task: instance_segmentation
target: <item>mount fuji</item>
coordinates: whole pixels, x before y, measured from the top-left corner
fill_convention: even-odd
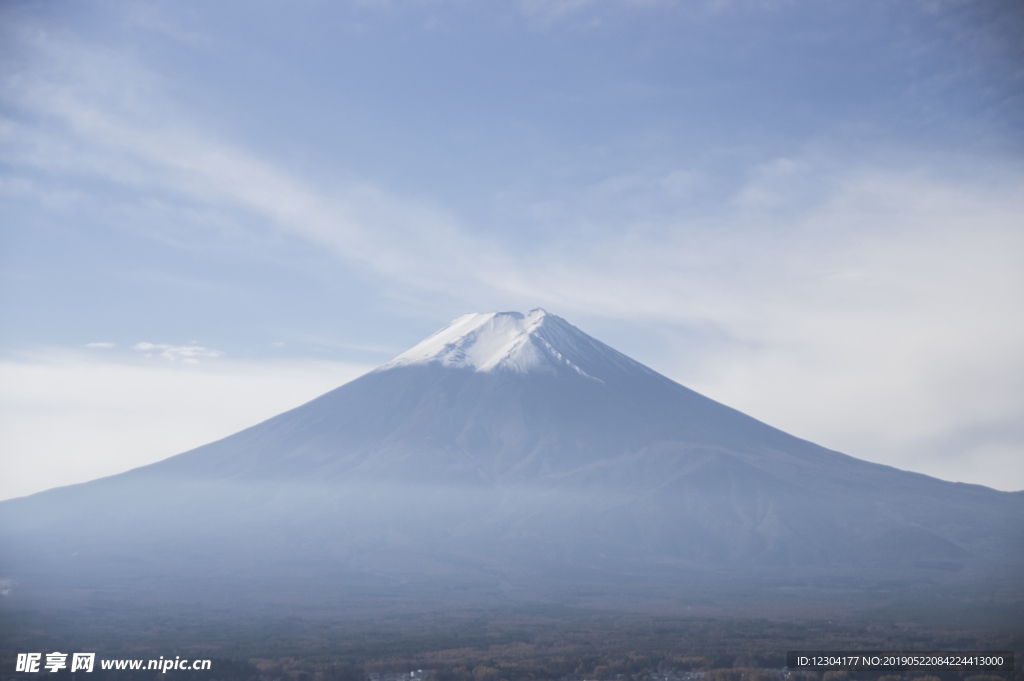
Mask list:
[[[0,503],[0,577],[13,585],[6,599],[28,607],[47,598],[180,600],[183,594],[203,594],[214,604],[258,603],[267,608],[329,608],[459,602],[587,602],[609,607],[680,608],[744,598],[852,598],[858,593],[963,593],[965,598],[1019,601],[1024,592],[1024,495],[940,480],[853,458],[799,439],[690,390],[596,340],[555,315],[539,310],[465,315],[381,367],[301,406],[217,442],[120,475]]]

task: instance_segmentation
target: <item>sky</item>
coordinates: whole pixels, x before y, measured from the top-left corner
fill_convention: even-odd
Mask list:
[[[945,479],[1024,490],[1024,42],[1024,5],[1017,0],[577,0],[131,1],[6,1],[0,5],[0,459],[0,500],[120,472],[210,442],[300,404],[391,359],[462,313],[544,308],[672,379],[783,430],[853,456]]]

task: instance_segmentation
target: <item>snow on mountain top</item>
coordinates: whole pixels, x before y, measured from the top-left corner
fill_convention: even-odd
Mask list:
[[[439,362],[447,367],[469,368],[482,373],[500,369],[522,372],[568,367],[583,375],[588,375],[565,355],[574,354],[591,339],[560,318],[539,308],[524,314],[517,312],[473,313],[462,316],[380,368],[382,370],[403,366]]]

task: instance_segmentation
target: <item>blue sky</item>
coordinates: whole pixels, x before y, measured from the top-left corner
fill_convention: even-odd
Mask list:
[[[0,437],[9,473],[0,499],[123,470],[220,437],[314,396],[389,359],[464,312],[543,307],[670,377],[785,430],[855,456],[951,479],[1024,489],[1024,44],[1024,6],[1012,0],[834,1],[723,0],[703,2],[571,0],[365,2],[6,2],[0,9]]]

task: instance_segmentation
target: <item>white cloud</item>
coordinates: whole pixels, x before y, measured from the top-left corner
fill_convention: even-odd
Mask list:
[[[57,486],[82,482],[150,463],[226,436],[307,401],[364,373],[370,367],[333,362],[275,362],[243,363],[224,360],[212,365],[142,364],[113,360],[99,361],[87,355],[60,351],[0,360],[0,449],[4,474],[0,479],[0,499],[24,495]]]
[[[1018,264],[1024,260],[1024,178],[1018,169],[1004,168],[998,173],[980,168],[977,181],[952,180],[920,173],[865,170],[833,176],[834,185],[815,202],[802,201],[779,217],[759,212],[733,218],[757,220],[758,228],[662,240],[659,249],[622,247],[614,256],[582,254],[572,267],[561,261],[557,284],[538,280],[538,287],[559,291],[586,313],[611,315],[657,326],[685,325],[683,331],[670,331],[680,348],[677,361],[656,367],[702,392],[797,435],[863,458],[957,480],[977,482],[1003,489],[1024,489],[1024,432],[994,426],[1024,422],[1024,273]],[[757,193],[786,197],[788,190],[775,174]],[[715,328],[712,342],[694,342],[688,329]]]

